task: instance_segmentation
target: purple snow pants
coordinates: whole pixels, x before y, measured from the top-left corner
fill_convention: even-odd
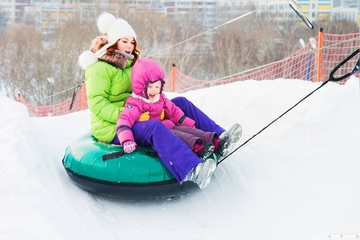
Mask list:
[[[185,115],[196,121],[196,125],[195,123],[196,128],[209,132],[215,132],[220,136],[225,130],[217,124],[198,108],[191,102],[184,97],[177,97],[170,100],[185,113]]]
[[[132,128],[136,143],[140,145],[151,145],[153,149],[157,152],[162,162],[165,166],[179,182],[184,179],[187,173],[201,162],[202,162],[189,146],[169,130],[161,121],[155,120],[148,120],[150,121],[139,122],[135,123]]]
[[[175,126],[171,131],[178,137],[182,140],[192,149],[194,149],[194,145],[197,144],[201,145],[205,145],[206,143],[213,142],[214,138],[218,138],[218,135],[214,132],[208,132],[195,128],[193,128],[185,126]]]
[[[201,162],[202,162],[189,146],[180,139],[160,121],[156,120],[148,120],[150,121],[137,122],[133,125],[132,129],[135,140],[138,145],[150,145],[158,154],[162,162],[175,178],[179,182],[183,180],[187,173]],[[180,108],[181,108],[186,115],[196,121],[196,127],[205,131],[215,132],[219,135],[225,130],[218,125],[192,103],[183,97],[178,97],[171,100]],[[120,143],[116,135],[112,143],[117,144]]]

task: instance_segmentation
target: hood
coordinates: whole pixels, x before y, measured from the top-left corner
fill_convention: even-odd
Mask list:
[[[143,59],[138,59],[134,65],[131,72],[131,81],[133,93],[137,95],[142,97],[147,98],[146,93],[147,84],[150,82],[155,82],[159,80],[163,81],[162,82],[162,86],[163,86],[165,82],[164,83],[165,74],[163,70],[160,65],[156,62],[150,59],[146,58],[141,58]]]

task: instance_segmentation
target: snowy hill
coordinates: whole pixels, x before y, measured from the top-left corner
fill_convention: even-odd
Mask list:
[[[61,162],[66,147],[74,138],[89,131],[89,110],[59,117],[30,118],[24,105],[0,95],[0,144],[1,148],[0,179],[0,239],[162,239],[247,239],[251,240],[264,239],[340,239],[340,235],[349,238],[360,237],[360,159],[360,102],[359,79],[353,77],[344,85],[329,83],[296,107],[242,147],[219,166],[208,188],[178,198],[152,201],[134,201],[114,199],[89,194],[73,184],[67,175]],[[273,81],[246,81],[190,92],[183,94],[226,129],[238,121],[243,127],[243,135],[239,145],[247,140],[321,84],[297,80],[278,79]],[[177,95],[168,93],[169,98]]]

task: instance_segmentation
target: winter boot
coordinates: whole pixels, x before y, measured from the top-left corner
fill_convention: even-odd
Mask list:
[[[220,156],[222,156],[227,149],[228,149],[229,143],[229,138],[227,137],[223,137],[225,138],[215,140],[216,142],[215,153]]]
[[[194,148],[194,152],[196,153],[198,157],[204,160],[205,159],[211,155],[214,151],[214,147],[213,143],[210,142],[204,145],[201,145],[195,144]]]
[[[217,164],[214,159],[209,158],[204,162],[200,163],[188,173],[182,182],[188,181],[192,181],[198,185],[200,189],[204,189],[205,188],[210,184],[211,178],[216,169]]]
[[[219,142],[217,150],[215,152],[219,157],[218,161],[220,161],[228,155],[230,154],[233,149],[240,138],[242,133],[242,129],[240,125],[241,124],[236,123],[228,130],[221,134],[219,138],[220,142]]]

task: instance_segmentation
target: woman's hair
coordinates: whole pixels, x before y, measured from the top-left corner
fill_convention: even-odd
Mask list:
[[[108,43],[108,37],[104,35],[97,37],[91,41],[90,50],[91,52],[95,53],[99,50],[105,45]]]
[[[134,49],[132,53],[130,54],[134,55],[134,60],[133,58],[132,67],[139,58],[140,56],[140,51],[137,47],[137,42],[134,38]],[[119,40],[118,41],[109,47],[107,48],[106,53],[107,54],[111,56],[117,48],[117,43]]]

